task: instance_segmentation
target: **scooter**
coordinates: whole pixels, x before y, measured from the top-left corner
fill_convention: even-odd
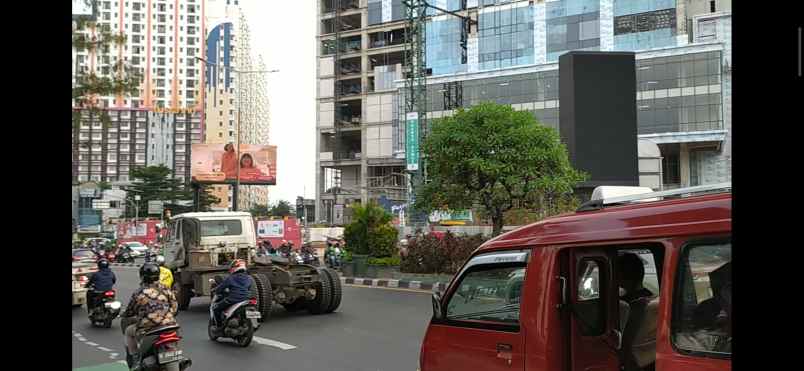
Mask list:
[[[139,348],[141,355],[138,359],[134,359],[126,346],[126,361],[130,370],[137,363],[142,371],[184,371],[192,365],[192,361],[183,354],[183,350],[179,349],[178,344],[181,338],[178,334],[179,325],[169,325],[155,328],[145,332],[139,342]],[[127,326],[135,322],[137,318],[131,317],[121,319],[121,327],[124,333]]]
[[[115,300],[116,291],[110,290],[99,294],[101,296],[95,299],[97,301],[93,307],[88,309],[88,315],[90,323],[94,326],[98,326],[107,328],[111,328],[112,321],[119,316],[121,308],[121,303]]]
[[[212,299],[209,312],[210,316],[208,326],[208,335],[211,341],[215,341],[221,337],[232,338],[240,347],[248,347],[252,341],[254,332],[259,326],[259,321],[261,314],[257,308],[257,299],[254,298],[234,304],[225,310],[222,314],[222,324],[215,325],[213,308],[221,302],[224,298],[214,293],[214,289],[220,282],[214,279],[210,279],[211,289],[213,290]]]

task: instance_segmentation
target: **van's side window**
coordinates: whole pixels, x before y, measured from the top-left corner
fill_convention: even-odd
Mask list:
[[[520,302],[525,274],[525,265],[504,265],[506,266],[493,265],[479,266],[467,272],[462,279],[460,285],[450,300],[447,306],[446,318],[450,320],[477,320],[497,322],[508,324],[519,324]]]
[[[673,314],[673,340],[676,347],[681,351],[692,353],[704,353],[718,356],[729,356],[731,352],[731,342],[732,338],[731,325],[731,242],[711,243],[690,244],[682,252],[679,262],[679,270],[676,291],[676,307]]]

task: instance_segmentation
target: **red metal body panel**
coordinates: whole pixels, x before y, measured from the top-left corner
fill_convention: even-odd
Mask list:
[[[552,218],[503,234],[479,247],[473,254],[510,249],[531,249],[531,255],[524,283],[520,314],[520,331],[516,333],[433,324],[428,327],[422,344],[420,361],[421,371],[518,369],[563,371],[573,369],[573,363],[585,370],[617,371],[616,364],[612,365],[610,355],[590,354],[591,362],[572,362],[571,357],[584,357],[586,350],[576,346],[574,354],[571,349],[570,332],[562,323],[562,312],[556,309],[561,299],[557,276],[561,273],[557,258],[561,252],[579,246],[601,246],[616,249],[618,243],[654,242],[665,246],[657,330],[657,348],[656,371],[682,370],[688,371],[731,371],[731,360],[682,355],[673,348],[670,338],[673,290],[680,247],[687,239],[702,236],[728,236],[731,232],[731,194],[727,193],[604,208],[598,211],[583,212]],[[499,341],[513,345],[511,366],[498,357],[495,346]],[[445,290],[444,299],[449,298],[456,285],[456,277]]]

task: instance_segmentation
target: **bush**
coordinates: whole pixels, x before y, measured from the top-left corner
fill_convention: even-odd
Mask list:
[[[377,266],[398,266],[401,264],[401,260],[399,256],[391,256],[393,257],[377,258],[369,258],[367,264]]]
[[[390,225],[386,224],[378,227],[368,233],[368,237],[369,253],[371,257],[380,258],[393,256],[397,251],[396,245],[398,233],[397,229]]]
[[[440,239],[431,234],[425,235],[419,235],[410,239],[408,243],[407,254],[402,260],[400,270],[406,273],[455,273],[476,248],[486,241],[482,235],[468,236],[457,236],[448,232]]]

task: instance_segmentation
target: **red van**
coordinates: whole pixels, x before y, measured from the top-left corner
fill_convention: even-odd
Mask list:
[[[624,370],[731,371],[731,184],[720,184],[590,201],[573,214],[552,218],[503,234],[479,247],[464,264],[444,292],[433,294],[433,315],[422,344],[419,361],[421,371],[469,370],[611,371]]]

